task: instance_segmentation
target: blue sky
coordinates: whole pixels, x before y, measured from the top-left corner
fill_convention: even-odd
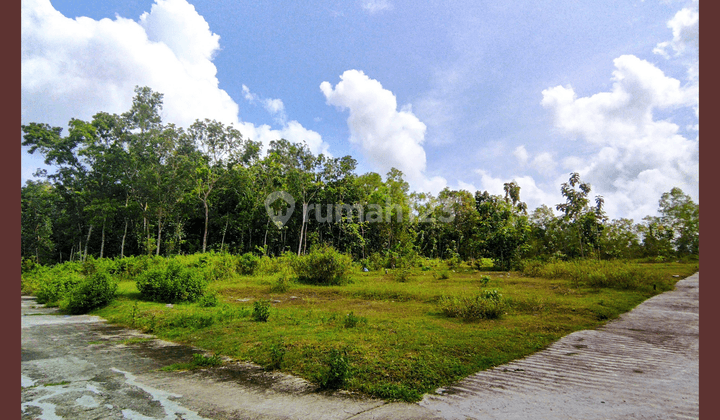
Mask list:
[[[467,1],[421,3],[396,0],[277,2],[155,0],[151,1],[66,1],[22,0],[22,119],[66,127],[70,117],[89,119],[98,111],[122,113],[129,108],[135,85],[147,85],[165,95],[165,120],[186,127],[196,118],[213,118],[238,126],[245,136],[266,143],[278,137],[307,142],[313,151],[339,156],[350,154],[359,161],[358,172],[375,171],[384,175],[392,166],[402,169],[413,190],[437,192],[444,187],[502,193],[502,183],[516,179],[530,208],[561,203],[560,186],[574,170],[593,185],[593,194],[604,195],[609,216],[639,218],[656,212],[659,195],[677,185],[698,201],[698,5],[697,1],[499,2]],[[23,154],[22,182],[42,164],[39,158]]]

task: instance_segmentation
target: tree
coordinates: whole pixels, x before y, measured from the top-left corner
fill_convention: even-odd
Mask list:
[[[56,199],[51,183],[44,181],[39,182],[28,180],[21,190],[21,251],[23,258],[32,257],[36,263],[47,263],[51,261],[54,245],[52,238],[53,232],[53,217],[56,211],[55,203]]]
[[[672,232],[672,243],[678,255],[698,255],[699,251],[699,205],[693,202],[692,198],[684,193],[680,188],[675,187],[669,192],[662,194],[659,204],[660,222]]]
[[[594,209],[589,207],[589,194],[591,190],[591,184],[582,182],[578,173],[571,173],[570,177],[568,182],[562,184],[561,189],[561,193],[566,199],[565,203],[557,204],[556,209],[563,212],[563,221],[569,230],[573,231],[579,243],[580,256],[585,258],[585,244],[589,244],[592,248],[597,245],[597,241],[603,228],[602,224],[606,219],[603,211],[604,199],[600,196],[596,196],[596,205]]]

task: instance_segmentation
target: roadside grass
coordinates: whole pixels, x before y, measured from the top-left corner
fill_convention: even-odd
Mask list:
[[[664,263],[660,264],[633,264],[634,269],[647,273],[654,283],[640,282],[633,288],[604,287],[561,277],[553,279],[523,276],[517,272],[478,271],[462,265],[445,277],[436,275],[446,267],[414,268],[402,282],[396,280],[391,270],[352,273],[352,283],[335,286],[321,286],[289,282],[286,288],[277,289],[277,274],[237,275],[220,276],[209,285],[220,301],[217,306],[203,307],[196,303],[181,303],[171,306],[142,300],[133,280],[119,282],[116,300],[106,307],[93,312],[112,323],[143,330],[164,339],[187,344],[221,355],[282,370],[312,380],[328,374],[328,355],[342,348],[350,367],[342,388],[390,400],[417,401],[426,393],[450,384],[470,374],[520,358],[545,348],[558,339],[574,331],[594,328],[626,312],[653,295],[672,288],[676,281],[697,271],[697,263]],[[441,296],[461,297],[476,295],[486,289],[496,289],[507,300],[500,318],[466,321],[444,315],[440,305]],[[269,300],[271,305],[267,323],[253,320],[253,303],[259,300]],[[193,361],[170,369],[191,369]],[[281,364],[278,360],[278,343],[282,343]]]

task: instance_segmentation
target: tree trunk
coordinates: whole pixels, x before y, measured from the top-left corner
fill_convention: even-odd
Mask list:
[[[203,201],[205,212],[205,223],[204,228],[203,243],[202,252],[204,253],[206,252],[207,238],[209,214],[209,211],[207,201],[207,195]]]
[[[160,246],[161,242],[162,222],[162,217],[160,214],[158,217],[158,228],[157,239],[156,252],[156,256],[159,256]]]
[[[226,224],[224,229],[223,232],[221,243],[221,247],[220,251],[222,254],[224,246],[224,241],[225,237],[229,222],[229,218],[226,217]]]
[[[91,236],[92,228],[94,226],[90,225],[87,236],[86,241],[84,252],[83,261],[86,261],[88,249],[88,244]]]
[[[106,225],[105,218],[103,221],[101,237],[101,241],[100,258],[103,258],[104,252],[105,232],[105,223]]]
[[[307,210],[307,203],[303,203],[303,217],[301,225],[301,229],[298,247],[298,256],[302,255],[301,254],[301,249],[303,241],[303,235],[305,227],[306,218]]]
[[[125,241],[127,233],[128,224],[128,220],[126,218],[125,222],[124,235],[123,233],[121,244],[121,253],[120,257],[123,258],[124,256],[124,249]]]

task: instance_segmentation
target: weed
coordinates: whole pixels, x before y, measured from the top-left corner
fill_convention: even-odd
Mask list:
[[[360,323],[367,323],[367,318],[363,317],[356,317],[352,311],[346,315],[344,319],[344,327],[347,328],[352,328],[356,326]]]
[[[286,271],[282,271],[276,279],[275,283],[271,286],[270,291],[272,293],[286,293],[289,289],[291,280],[289,275]]]
[[[254,320],[260,322],[267,322],[270,315],[270,311],[271,303],[269,300],[256,300],[253,305],[253,311],[252,315]]]
[[[450,278],[450,271],[448,270],[443,270],[437,273],[437,278],[441,280],[446,280]]]
[[[237,258],[237,270],[240,274],[245,275],[253,275],[255,272],[259,262],[260,258],[255,255],[251,253],[245,253]]]
[[[322,389],[337,389],[343,386],[349,378],[351,374],[349,361],[348,360],[347,349],[340,349],[332,348],[326,356],[325,367],[320,375],[316,378],[319,385]]]
[[[489,276],[485,275],[483,275],[480,280],[480,283],[482,287],[486,287],[491,279],[490,278]]]
[[[270,363],[267,369],[274,370],[280,369],[286,352],[285,342],[281,341],[272,345],[271,345],[269,350],[270,356]]]
[[[483,290],[482,292],[470,297],[454,297],[442,296],[439,300],[439,304],[442,311],[446,316],[460,318],[469,321],[483,319],[495,319],[501,316],[506,306],[505,300],[497,290]]]
[[[400,282],[407,282],[410,278],[410,276],[412,273],[411,269],[408,267],[402,267],[392,272],[392,275],[394,280]]]
[[[207,293],[200,297],[197,302],[198,306],[203,307],[214,307],[218,306],[219,302],[219,300],[216,293],[212,292],[214,293]]]
[[[213,367],[222,365],[222,359],[217,355],[208,356],[200,354],[193,354],[193,364],[200,367]]]

